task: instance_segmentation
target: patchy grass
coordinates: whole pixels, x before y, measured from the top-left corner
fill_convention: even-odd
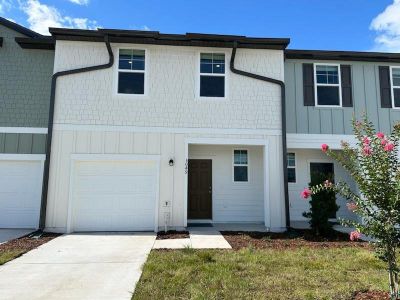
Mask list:
[[[9,241],[0,245],[0,265],[2,265],[9,261],[14,259],[35,248],[59,236],[61,234],[48,233],[44,233],[38,238],[34,238],[27,236],[12,240]]]
[[[376,259],[369,250],[361,247],[317,248],[303,247],[295,249],[255,249],[254,246],[235,251],[231,250],[188,250],[151,251],[132,299],[338,299],[352,299],[356,291],[379,290],[387,290],[387,276],[384,265]]]
[[[22,250],[19,250],[15,249],[17,250],[12,250],[0,251],[0,265],[2,265],[9,261],[14,259],[20,256],[24,253],[26,253]]]

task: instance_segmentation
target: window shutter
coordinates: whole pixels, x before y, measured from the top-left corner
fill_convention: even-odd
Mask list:
[[[352,90],[351,67],[350,65],[342,65],[340,66],[341,72],[341,80],[342,100],[342,106],[345,107],[353,107]]]
[[[308,64],[304,63],[303,66],[303,88],[304,106],[315,106],[314,84],[314,68],[313,64]]]
[[[390,74],[389,67],[387,66],[379,66],[379,76],[380,86],[381,106],[383,108],[391,108],[392,106],[391,91]]]

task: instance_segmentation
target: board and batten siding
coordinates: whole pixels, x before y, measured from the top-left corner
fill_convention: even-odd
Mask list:
[[[400,64],[372,62],[327,61],[320,60],[316,61],[311,60],[287,59],[285,62],[286,108],[287,132],[290,133],[313,134],[352,134],[352,128],[351,121],[354,115],[359,118],[363,113],[367,114],[369,120],[375,125],[376,129],[385,132],[390,132],[391,128],[396,122],[400,121],[400,110],[388,108],[381,108],[379,73],[379,66],[390,66],[395,65],[400,66]],[[349,65],[351,66],[353,107],[331,108],[324,108],[312,106],[304,106],[303,91],[303,72],[302,63],[331,63]]]
[[[212,159],[212,209],[212,218],[213,222],[249,222],[264,223],[264,193],[263,146],[250,146],[240,145],[236,146],[228,145],[189,145],[189,159]],[[233,149],[244,149],[248,151],[248,182],[233,182]]]
[[[191,133],[141,132],[88,130],[60,130],[56,127],[53,134],[48,202],[47,211],[46,228],[53,231],[62,232],[66,231],[70,190],[70,182],[72,159],[72,154],[89,154],[160,155],[160,162],[158,224],[160,229],[164,228],[164,217],[166,212],[170,213],[170,220],[169,225],[178,229],[183,229],[185,222],[185,188],[186,182],[185,178],[186,162],[186,141],[199,138],[213,138],[220,141],[224,139],[234,139],[240,141],[240,139],[265,139],[268,144],[268,155],[269,167],[265,184],[268,186],[270,221],[271,228],[283,228],[285,224],[285,216],[283,192],[283,185],[281,136],[261,135],[209,134]],[[254,176],[259,173],[258,169],[263,167],[262,154],[257,151],[263,148],[259,145],[255,154],[250,159],[252,164],[256,165]],[[225,160],[228,168],[232,168],[232,156]],[[251,195],[261,195],[264,193],[257,188]],[[172,157],[174,161],[174,167],[169,166],[169,161]],[[227,220],[221,212],[219,221]],[[221,196],[229,192],[229,190],[221,191]],[[189,145],[192,150],[196,149],[197,145]],[[263,213],[259,212],[256,217],[260,217]],[[209,155],[214,155],[211,148]],[[244,144],[239,148],[247,148]],[[166,202],[170,202],[168,206],[164,206]],[[232,183],[232,176],[228,178]],[[254,186],[259,187],[260,182]],[[257,180],[261,180],[261,175]],[[221,205],[220,210],[224,209]]]
[[[18,133],[0,133],[0,154],[45,154],[46,146],[46,142],[47,134]]]

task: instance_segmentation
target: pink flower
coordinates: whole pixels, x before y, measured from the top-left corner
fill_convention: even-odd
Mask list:
[[[306,199],[310,197],[312,193],[310,189],[309,188],[305,188],[301,193],[301,197],[305,199]]]
[[[359,127],[363,124],[361,122],[357,120],[355,124],[357,128],[358,127]]]
[[[357,229],[356,231],[352,231],[350,234],[350,240],[353,241],[360,239],[361,235],[361,234]]]
[[[348,209],[348,210],[353,211],[357,210],[358,208],[357,204],[356,204],[352,202],[351,203],[347,203],[346,205]]]
[[[392,143],[388,143],[384,146],[384,150],[388,152],[392,151],[394,148],[394,144]]]
[[[379,132],[376,134],[377,138],[382,139],[385,137],[384,133],[380,132]]]
[[[363,150],[363,154],[366,156],[368,156],[372,154],[372,151],[370,147],[368,146],[364,146]]]
[[[384,146],[389,142],[385,139],[382,139],[381,141],[381,145]]]
[[[326,144],[322,144],[321,147],[322,152],[327,152],[327,151],[329,148],[330,147]]]
[[[366,146],[370,145],[370,139],[368,137],[364,137],[363,140],[363,144]]]
[[[325,182],[324,180],[324,185],[327,189],[328,188],[332,187],[333,184],[331,184],[333,183],[328,180],[326,180]]]

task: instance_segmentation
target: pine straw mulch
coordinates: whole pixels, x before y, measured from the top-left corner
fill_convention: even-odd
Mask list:
[[[353,242],[349,240],[349,235],[344,233],[336,232],[336,231],[329,237],[322,237],[314,235],[310,230],[299,230],[291,229],[292,230],[283,233],[261,232],[221,231],[221,233],[234,250],[250,247],[258,249],[293,249],[301,247],[320,248],[331,248],[354,247],[359,247],[368,248],[370,247],[369,243],[361,241]]]
[[[178,239],[189,238],[189,232],[187,231],[180,231],[170,230],[166,232],[165,231],[161,231],[157,233],[157,240],[172,239]]]
[[[61,235],[62,234],[52,233],[43,233],[39,238],[35,237],[30,237],[30,235],[25,236],[17,239],[11,240],[5,243],[1,244],[0,245],[0,254],[1,252],[10,251],[23,251],[23,253],[25,253],[33,249],[38,247],[43,244]]]

